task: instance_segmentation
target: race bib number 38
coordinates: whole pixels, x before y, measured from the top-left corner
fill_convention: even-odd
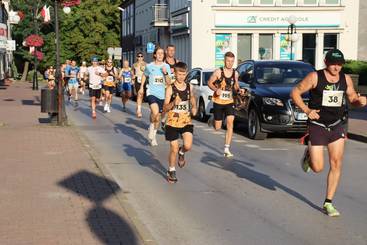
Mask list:
[[[177,113],[188,112],[189,110],[189,101],[184,101],[179,104],[174,106],[173,112]]]
[[[331,91],[325,90],[323,91],[322,106],[329,107],[340,107],[342,106],[344,91]]]
[[[222,91],[220,95],[220,99],[225,100],[232,100],[232,91]]]

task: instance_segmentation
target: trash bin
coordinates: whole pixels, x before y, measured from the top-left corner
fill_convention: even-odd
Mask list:
[[[49,88],[42,88],[41,91],[41,112],[46,113],[53,113],[58,112],[58,103],[57,99],[58,95],[57,90],[55,89],[50,90]]]

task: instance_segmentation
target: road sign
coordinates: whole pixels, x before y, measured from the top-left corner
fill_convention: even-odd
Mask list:
[[[148,42],[147,45],[147,53],[153,53],[155,48],[155,46],[152,42]]]

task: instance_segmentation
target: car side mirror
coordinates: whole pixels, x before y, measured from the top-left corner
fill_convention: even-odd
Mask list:
[[[190,81],[190,84],[195,85],[199,85],[199,81],[196,79],[194,79]]]

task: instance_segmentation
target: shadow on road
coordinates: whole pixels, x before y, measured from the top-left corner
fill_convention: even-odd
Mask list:
[[[140,133],[135,128],[128,126],[124,124],[116,123],[118,124],[114,124],[114,131],[117,133],[125,134],[125,135],[138,142],[142,145],[145,146],[149,144],[149,141]]]
[[[88,171],[82,170],[58,182],[58,185],[68,190],[73,191],[76,195],[81,196],[91,201],[95,205],[87,212],[85,220],[90,228],[90,229],[103,244],[130,244],[134,245],[137,244],[137,240],[133,230],[130,226],[124,219],[114,212],[104,207],[103,206],[103,202],[109,198],[115,193],[119,192],[121,190],[117,183],[109,179],[97,175]]]
[[[126,121],[127,124],[131,124],[142,129],[147,130],[149,126],[149,124],[142,119],[143,120],[140,120],[132,118],[127,118]]]
[[[321,212],[321,208],[314,204],[305,197],[299,193],[287,187],[275,180],[271,178],[271,176],[258,172],[246,166],[252,166],[253,168],[254,164],[242,161],[236,159],[224,161],[219,160],[216,156],[209,152],[203,152],[204,156],[202,157],[201,162],[210,166],[232,172],[233,173],[240,177],[269,190],[276,191],[278,188],[282,190],[301,201],[307,204],[311,207]]]
[[[166,179],[166,170],[162,165],[159,160],[157,160],[153,154],[149,151],[141,148],[137,148],[133,146],[128,144],[123,145],[125,153],[129,156],[134,157],[135,157],[136,160],[141,166],[150,168],[152,171],[160,175],[165,179]]]

